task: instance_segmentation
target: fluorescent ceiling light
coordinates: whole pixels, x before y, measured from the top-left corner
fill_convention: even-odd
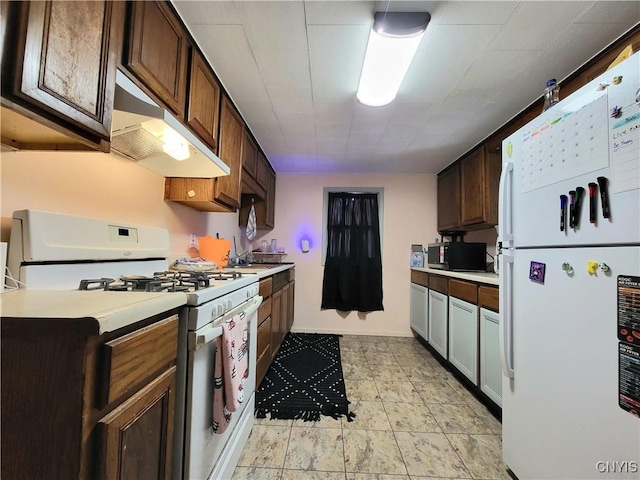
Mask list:
[[[361,103],[371,106],[380,106],[388,104],[394,99],[411,63],[421,41],[430,18],[430,14],[426,12],[377,12],[374,16],[374,23],[369,38],[357,94],[357,98]]]

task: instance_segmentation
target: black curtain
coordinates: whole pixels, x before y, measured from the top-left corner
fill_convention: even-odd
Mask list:
[[[329,193],[327,226],[328,230],[326,257],[323,282],[322,309],[331,309],[366,312],[383,310],[382,299],[382,268],[380,242],[380,234],[377,193]]]

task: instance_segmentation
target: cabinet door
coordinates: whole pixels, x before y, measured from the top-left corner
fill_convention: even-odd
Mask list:
[[[176,367],[174,366],[158,377],[139,392],[98,422],[99,439],[102,450],[99,468],[99,478],[106,480],[150,479],[148,480],[169,479],[172,473],[172,452],[175,400]]]
[[[246,173],[250,176],[255,179],[256,178],[257,164],[257,146],[251,135],[248,131],[245,131],[244,137],[243,152],[243,160],[242,164],[243,168],[243,173],[247,172]]]
[[[281,323],[280,330],[281,328],[281,337],[283,340],[288,332],[289,316],[289,312],[290,292],[290,288],[291,284],[289,283],[282,288],[282,294],[281,315],[280,319]]]
[[[267,189],[268,184],[269,166],[268,162],[265,157],[263,153],[259,151],[257,157],[256,170],[255,174],[255,178],[257,182],[262,188]]]
[[[449,361],[454,366],[470,380],[476,385],[478,385],[477,364],[478,366],[478,306],[454,297],[449,297]]]
[[[190,73],[190,82],[187,115],[187,122],[192,128],[213,151],[217,153],[218,149],[218,142],[221,88],[219,83],[210,69],[207,63],[197,50],[193,49]]]
[[[410,325],[416,332],[426,340],[428,340],[428,289],[422,286],[412,283],[410,285]]]
[[[271,347],[271,331],[272,327],[271,316],[270,316],[260,324],[257,330],[257,353],[256,376],[256,386],[258,388],[268,370],[272,360]]]
[[[230,167],[230,175],[216,178],[215,193],[215,200],[223,203],[234,209],[240,207],[240,186],[242,163],[242,147],[244,136],[244,123],[242,119],[232,103],[227,97],[223,95],[221,103],[220,128],[220,139],[219,156],[222,161]]]
[[[499,314],[481,307],[480,312],[480,389],[492,400],[502,408],[502,367],[500,355],[499,334]]]
[[[283,290],[281,288],[272,294],[272,303],[271,338],[271,348],[272,358],[274,358],[280,346],[283,337],[281,329],[282,319],[281,321],[282,313],[282,304],[283,300],[282,298]]]
[[[461,184],[460,193],[461,197],[460,206],[460,221],[463,226],[481,223],[485,220],[485,192],[486,188],[484,176],[484,149],[478,148],[460,162],[460,169]]]
[[[11,92],[3,92],[3,96],[12,94],[27,102],[108,142],[110,136],[118,55],[121,43],[125,4],[119,2],[79,1],[57,1],[52,2],[25,2],[21,4],[21,22],[27,22],[18,42],[15,75]]]
[[[295,281],[292,280],[289,284],[288,294],[287,323],[287,332],[290,332],[294,321],[294,315],[295,307],[294,309],[295,293]]]
[[[447,359],[447,353],[448,307],[448,296],[433,290],[429,290],[428,309],[428,342],[443,358]]]
[[[456,164],[438,175],[437,186],[437,222],[439,231],[456,228],[460,225],[459,215],[460,197],[460,171],[459,164]]]
[[[171,8],[169,3],[150,1],[131,2],[131,29],[129,37],[129,46],[124,65],[131,71],[169,108],[179,117],[184,117],[187,86],[187,71],[188,39],[187,34],[178,18]]]
[[[269,167],[267,177],[267,196],[265,204],[264,223],[265,227],[270,228],[274,228],[275,224],[275,205],[276,183],[276,174]]]

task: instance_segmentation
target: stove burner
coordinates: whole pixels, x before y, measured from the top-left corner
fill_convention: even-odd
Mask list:
[[[166,271],[162,272],[155,272],[152,277],[137,275],[123,275],[116,280],[111,278],[92,279],[80,280],[79,290],[131,291],[159,292],[163,291],[176,292],[191,292],[210,287],[213,281],[235,280],[242,277],[241,272],[187,272]]]

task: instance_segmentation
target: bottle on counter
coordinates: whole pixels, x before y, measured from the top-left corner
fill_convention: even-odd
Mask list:
[[[556,79],[549,79],[546,83],[546,87],[544,93],[544,99],[543,112],[549,108],[553,105],[559,102],[559,86],[556,81]]]

